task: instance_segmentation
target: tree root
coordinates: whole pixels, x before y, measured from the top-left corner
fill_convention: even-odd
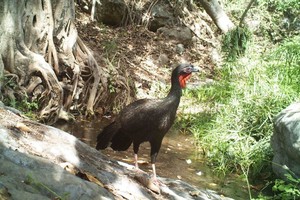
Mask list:
[[[108,87],[108,72],[103,69],[105,62],[98,64],[91,52],[85,45],[78,35],[74,22],[75,16],[74,5],[74,1],[54,1],[46,0],[37,2],[32,0],[25,1],[5,0],[3,6],[3,11],[0,15],[0,23],[3,27],[0,31],[0,77],[3,72],[10,75],[14,74],[16,78],[14,83],[16,87],[6,93],[12,101],[19,100],[15,97],[18,92],[19,97],[30,97],[26,99],[38,102],[39,109],[38,114],[39,119],[50,124],[54,123],[60,118],[67,120],[72,119],[70,112],[79,112],[88,115],[94,115],[97,109],[104,106],[109,100],[112,101],[116,94],[111,94],[112,98],[107,98],[110,94]],[[119,86],[129,90],[128,85],[124,79]],[[11,24],[7,24],[8,20]]]

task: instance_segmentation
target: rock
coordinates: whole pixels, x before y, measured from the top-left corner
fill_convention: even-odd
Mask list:
[[[0,107],[1,107],[18,115],[21,115],[22,114],[21,111],[18,110],[14,108],[7,106],[6,107],[2,101],[0,101]]]
[[[107,25],[114,26],[120,26],[122,22],[124,16],[126,15],[127,9],[126,3],[122,0],[102,0],[100,4],[97,3],[96,6],[95,19],[99,22],[101,22]]]
[[[300,103],[294,103],[289,106],[278,114],[274,120],[274,131],[273,135],[271,139],[271,145],[274,152],[273,163],[272,165],[274,173],[282,179],[286,179],[285,174],[291,174],[296,178],[300,178]]]
[[[164,54],[160,54],[158,60],[158,64],[161,66],[167,65],[169,63],[169,59],[167,55],[163,53]]]
[[[186,50],[185,49],[183,44],[178,44],[176,47],[176,51],[179,55],[184,54],[182,53]]]
[[[180,180],[174,180],[166,178],[161,178],[160,180],[166,185],[161,187],[161,192],[163,193],[167,193],[172,194],[173,199],[180,200],[233,200],[233,199],[223,196],[221,196],[216,192],[212,190],[208,189],[198,189],[191,185]],[[183,192],[185,191],[190,191],[188,192]],[[172,188],[172,190],[169,189]]]
[[[113,195],[103,188],[98,186],[94,183],[83,180],[69,173],[59,166],[52,163],[48,160],[34,155],[29,155],[10,149],[0,144],[0,170],[2,174],[0,178],[0,185],[5,185],[7,195],[9,193],[12,199],[16,200],[31,199],[29,200],[38,199],[53,199],[57,198],[64,199],[67,197],[67,199],[84,199],[88,200],[93,199],[114,199]]]
[[[0,107],[0,194],[0,198],[7,199],[21,200],[26,199],[34,200],[45,199],[116,199],[158,199],[162,200],[167,199],[195,199],[204,200],[209,199],[232,200],[222,196],[213,191],[197,188],[181,181],[158,177],[163,186],[156,189],[146,176],[136,177],[135,169],[130,165],[111,160],[95,149],[82,142],[73,136],[61,130],[32,121],[17,115]],[[26,126],[26,128],[21,128],[16,124]]]
[[[148,188],[152,191],[158,194],[160,194],[161,193],[160,188],[157,184],[155,184],[150,176],[144,172],[143,173],[139,172],[135,173],[135,174],[134,178],[138,181],[144,186]]]
[[[151,14],[151,18],[149,22],[149,27],[148,27],[150,31],[156,32],[159,28],[167,26],[172,26],[176,24],[179,24],[179,20],[175,17],[173,13],[174,13],[173,9],[170,7],[168,3],[165,3],[165,1],[159,1],[158,3],[154,5]]]
[[[173,39],[177,40],[185,45],[192,43],[192,36],[193,38],[192,32],[189,28],[185,27],[175,27],[171,28],[163,27],[157,30],[158,33],[162,35],[170,38]]]
[[[97,3],[96,6],[95,19],[99,22],[103,23],[107,25],[115,26],[119,26],[123,23],[127,23],[122,20],[129,18],[136,18],[132,20],[140,18],[142,23],[143,24],[147,24],[149,30],[155,32],[161,27],[178,25],[181,22],[173,15],[174,11],[172,7],[165,1],[159,1],[154,4],[150,1],[141,7],[136,8],[132,8],[132,4],[126,5],[125,1],[121,0],[101,0],[101,4]],[[144,18],[147,14],[149,17]]]

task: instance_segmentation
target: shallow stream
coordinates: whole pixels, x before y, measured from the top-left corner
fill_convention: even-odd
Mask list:
[[[158,176],[175,179],[180,179],[199,188],[216,190],[220,194],[238,200],[242,200],[249,199],[246,182],[242,180],[240,176],[235,174],[220,178],[210,167],[206,165],[205,160],[197,151],[192,137],[188,135],[184,134],[177,130],[172,129],[168,132],[163,141],[162,146],[158,155],[156,163],[156,170]],[[90,121],[80,120],[73,123],[56,123],[54,126],[75,136],[90,146],[95,147],[97,135],[110,121],[104,117],[103,119]],[[150,156],[150,147],[149,143],[144,143],[140,146],[139,155],[139,167],[145,171],[151,174],[151,164],[149,164]],[[133,151],[131,146],[127,151],[121,152],[116,152],[109,148],[103,151],[104,154],[114,159],[134,165]]]

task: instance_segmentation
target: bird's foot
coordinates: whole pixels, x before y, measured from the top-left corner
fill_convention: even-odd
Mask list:
[[[152,183],[158,186],[163,186],[166,184],[163,184],[159,179],[158,181],[157,177],[151,177],[151,181],[154,182]]]
[[[145,172],[138,167],[134,167],[133,169],[135,173],[140,174],[144,174],[147,172]]]

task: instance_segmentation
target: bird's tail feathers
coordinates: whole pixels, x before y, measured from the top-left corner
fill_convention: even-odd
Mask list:
[[[111,144],[111,148],[116,151],[124,151],[128,149],[132,143],[132,139],[128,136],[120,131],[118,131],[113,137],[111,141],[112,142]]]
[[[113,137],[117,132],[119,128],[118,127],[116,123],[117,122],[112,122],[110,125],[106,126],[103,130],[97,137],[97,143],[96,148],[97,150],[102,149],[104,149],[108,147]]]

